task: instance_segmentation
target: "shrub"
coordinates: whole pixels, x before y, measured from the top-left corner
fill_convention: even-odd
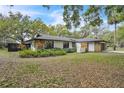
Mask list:
[[[43,57],[51,56],[49,55],[51,54],[47,51],[42,51],[44,52],[41,52],[40,56]]]
[[[72,53],[76,52],[76,49],[74,48],[65,48],[67,49],[63,49],[68,53]]]
[[[28,50],[21,50],[23,51],[19,51],[19,55],[22,57],[32,57],[35,56],[33,57],[37,56],[37,55],[36,51]]]
[[[35,51],[29,50],[25,50],[19,51],[20,58],[21,57],[45,57],[52,56],[63,55],[67,54],[65,53],[67,52],[62,49],[43,49]]]
[[[58,51],[54,51],[54,55],[65,55],[66,53],[66,51],[62,50],[56,50]]]

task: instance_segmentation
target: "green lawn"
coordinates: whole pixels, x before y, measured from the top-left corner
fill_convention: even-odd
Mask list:
[[[108,46],[107,51],[113,51],[113,47],[109,47]],[[118,48],[115,50],[120,51],[124,51],[124,48]]]
[[[10,58],[11,57],[18,57],[18,52],[8,52],[8,50],[6,49],[0,49],[0,57]]]
[[[120,51],[124,51],[124,48],[119,48],[116,50]]]
[[[0,87],[124,87],[124,54],[101,53],[83,53],[81,54],[77,53],[73,53],[62,56],[53,57],[37,58],[19,58],[18,56],[18,52],[7,52],[7,50],[0,50]]]

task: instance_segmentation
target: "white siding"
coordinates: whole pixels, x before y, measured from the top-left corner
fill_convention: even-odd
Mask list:
[[[63,48],[63,41],[54,41],[54,48]]]
[[[88,51],[93,52],[95,51],[95,47],[94,44],[95,46],[94,42],[89,42],[88,47]]]
[[[81,43],[76,43],[77,53],[80,53],[81,51]]]
[[[72,48],[72,42],[69,42],[69,48]]]
[[[31,50],[35,51],[36,49],[34,43],[34,41],[32,41],[31,48]]]
[[[76,47],[77,53],[80,53],[85,52],[85,48],[81,48],[81,43],[76,43]]]
[[[54,48],[63,48],[63,41],[54,41]],[[34,44],[34,40],[31,45],[31,50],[36,50],[36,48]],[[72,48],[72,42],[69,42],[69,48]]]

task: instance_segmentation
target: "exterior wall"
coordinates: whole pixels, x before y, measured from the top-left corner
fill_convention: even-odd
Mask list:
[[[36,50],[34,41],[33,39],[31,46],[31,50],[35,51]]]
[[[81,48],[88,48],[88,43],[86,42],[82,42],[81,44]]]
[[[33,40],[31,46],[31,50],[35,51],[35,50],[44,48],[45,42],[45,40]]]
[[[103,48],[102,50],[102,44],[99,42],[83,42],[81,43],[76,43],[77,52],[79,53],[88,51],[91,52],[102,52],[100,51],[104,50]],[[32,40],[31,49],[35,51],[35,50],[44,48],[45,44],[45,40],[34,40],[33,42]],[[54,41],[54,48],[62,48],[63,50],[63,42],[65,41]],[[69,42],[69,48],[72,48],[72,42]],[[104,45],[103,47],[104,48]]]
[[[45,40],[34,40],[33,42],[32,40],[31,49],[35,51],[35,50],[44,48],[45,44]],[[54,41],[54,48],[63,48],[63,41]],[[72,48],[72,42],[69,42],[69,48]]]
[[[77,53],[81,53],[81,43],[76,43]]]
[[[69,48],[72,48],[72,42],[69,42]]]
[[[54,48],[63,48],[63,41],[54,41]],[[69,42],[69,48],[72,48],[72,42]]]
[[[86,52],[86,48],[88,52],[102,52],[102,50],[105,50],[105,43],[97,42],[83,42],[81,43],[76,43],[76,47],[77,53]]]
[[[45,40],[35,40],[34,43],[35,43],[35,47],[36,49],[40,49],[44,48],[45,44]]]
[[[88,51],[90,52],[94,52],[95,50],[95,43],[93,42],[89,42],[88,45]]]
[[[54,48],[63,48],[63,41],[54,41]]]
[[[87,52],[88,48],[88,43],[86,42],[82,42],[81,44],[81,48],[83,52]]]
[[[97,42],[96,42],[95,43],[95,52],[101,52],[102,51],[101,46],[102,48],[101,43]]]
[[[87,42],[82,42],[84,43],[76,43],[77,52],[79,53],[83,52],[87,52],[86,51],[88,47],[88,46]]]

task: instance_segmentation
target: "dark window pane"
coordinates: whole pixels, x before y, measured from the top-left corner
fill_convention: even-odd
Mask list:
[[[63,42],[63,48],[69,48],[69,42]]]
[[[74,42],[72,42],[72,47],[75,48],[76,47],[76,43]]]
[[[54,48],[54,41],[46,41],[45,44],[45,48],[47,49]]]

